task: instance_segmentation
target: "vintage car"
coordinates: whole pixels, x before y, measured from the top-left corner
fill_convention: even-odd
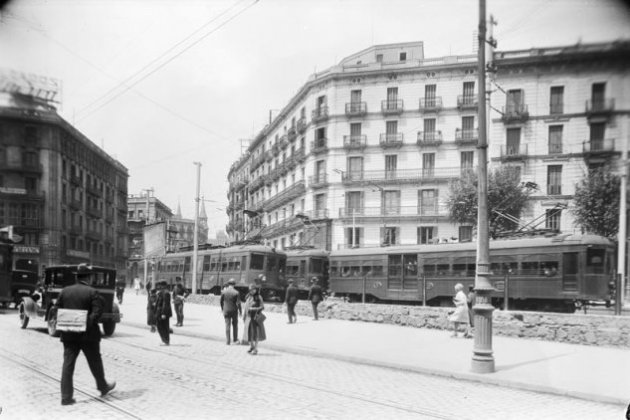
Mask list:
[[[58,336],[56,313],[57,309],[56,305],[57,299],[62,289],[75,283],[77,273],[79,269],[79,265],[65,265],[61,266],[53,266],[46,268],[43,283],[40,288],[28,297],[23,297],[18,308],[21,329],[27,328],[30,318],[43,320],[47,323],[49,335]],[[97,290],[104,300],[104,310],[99,322],[102,323],[104,335],[109,336],[114,333],[117,324],[122,317],[118,305],[114,300],[116,277],[116,273],[114,269],[92,266],[87,267],[85,282]],[[82,269],[87,266],[82,265]]]

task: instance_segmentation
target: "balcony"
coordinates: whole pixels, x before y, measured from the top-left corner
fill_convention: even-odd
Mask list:
[[[329,213],[328,209],[314,209],[316,210],[302,211],[296,214],[301,215],[308,217],[311,220],[325,219],[329,218]]]
[[[429,182],[446,181],[461,177],[461,167],[455,167],[453,168],[432,168],[410,169],[384,170],[356,171],[347,171],[341,172],[341,176],[343,184],[368,184],[372,181],[378,181],[382,183],[392,182],[397,183],[415,183],[424,181]]]
[[[421,112],[439,112],[443,108],[442,101],[442,97],[430,97],[428,98],[421,98],[419,102],[419,108]]]
[[[328,113],[328,105],[324,105],[312,111],[312,122],[314,123],[318,123],[327,120],[329,116]]]
[[[366,102],[351,102],[345,104],[345,113],[347,117],[359,117],[363,116],[367,114],[367,106]]]
[[[288,137],[288,135],[286,134],[282,136],[281,136],[279,140],[279,145],[281,150],[285,150],[289,144]]]
[[[310,176],[309,179],[309,187],[314,188],[320,188],[324,187],[328,185],[327,174],[320,174],[318,175]]]
[[[9,217],[5,218],[6,225],[14,226],[14,227],[26,229],[40,229],[44,227],[43,220],[39,218],[33,218],[21,217]]]
[[[403,133],[380,133],[380,146],[383,148],[401,147],[403,144],[403,140],[404,136]]]
[[[250,193],[255,191],[257,190],[264,185],[264,178],[263,176],[259,176],[261,177],[254,178],[250,184],[250,185],[249,189]]]
[[[306,190],[304,180],[300,180],[279,194],[266,200],[263,204],[263,209],[266,211],[276,208],[288,203],[304,194]]]
[[[235,190],[238,191],[244,188],[248,183],[249,178],[247,177],[243,177],[245,178],[240,179],[235,182]]]
[[[527,146],[526,144],[521,144],[517,145],[512,145],[508,146],[504,145],[501,146],[500,157],[500,161],[522,160],[526,159],[528,155]]]
[[[502,108],[502,115],[501,119],[505,124],[514,123],[522,123],[528,120],[529,118],[528,106],[525,104],[513,104]]]
[[[271,151],[273,155],[274,156],[278,156],[280,152],[280,147],[279,143],[274,143],[272,146]]]
[[[467,109],[476,109],[478,106],[478,99],[476,95],[458,95],[457,101],[457,105],[458,109],[462,110]]]
[[[101,197],[102,193],[102,191],[93,184],[89,183],[86,187],[87,192],[95,196],[100,197]]]
[[[459,145],[470,145],[477,144],[478,140],[478,129],[456,129],[455,138],[455,142]]]
[[[381,112],[386,115],[401,114],[404,110],[404,105],[403,100],[394,100],[388,99],[390,100],[383,100],[381,103]]]
[[[97,241],[102,240],[103,238],[101,233],[93,230],[87,230],[85,234],[85,237],[92,240]]]
[[[289,142],[293,142],[297,137],[297,129],[295,126],[291,126],[293,127],[290,127],[287,133],[287,138]]]
[[[562,190],[561,185],[555,184],[548,184],[547,187],[547,195],[553,196],[551,195],[562,195]]]
[[[599,99],[595,99],[587,100],[585,105],[585,109],[587,116],[587,118],[591,119],[596,118],[601,118],[606,119],[614,112],[615,106],[615,102],[613,98],[601,98]]]
[[[609,139],[602,139],[590,140],[583,142],[583,151],[585,159],[590,159],[605,158],[609,157],[615,154],[619,154],[621,153],[615,150],[615,139]]]
[[[443,141],[443,139],[441,131],[419,131],[417,138],[417,145],[423,147],[435,147],[441,145]]]
[[[113,223],[114,218],[113,211],[111,211],[108,209],[106,213],[105,219],[106,223]]]
[[[94,207],[87,207],[86,211],[88,215],[89,215],[95,218],[101,218],[102,216],[102,210]]]
[[[43,171],[43,166],[40,162],[35,162],[17,161],[17,162],[5,160],[0,164],[0,169],[4,172],[16,172],[34,174],[41,174]]]
[[[76,235],[78,236],[83,234],[83,230],[81,226],[73,225],[71,225],[68,230],[68,232],[72,235]]]
[[[252,173],[255,169],[256,169],[262,164],[264,163],[267,158],[268,152],[262,152],[257,156],[252,159],[251,168]]]
[[[419,217],[436,218],[436,217],[449,218],[449,213],[448,208],[444,205],[430,205],[420,206],[417,205],[413,206],[366,207],[356,208],[339,208],[339,218],[376,217]]]
[[[308,125],[305,117],[301,117],[297,122],[297,129],[298,133],[302,134],[306,131],[307,125]]]
[[[72,173],[70,177],[70,182],[75,185],[80,186],[82,186],[82,178],[74,173]]]
[[[362,149],[367,146],[367,141],[365,135],[347,135],[343,137],[343,147],[349,150]]]
[[[321,138],[311,142],[311,153],[313,154],[317,154],[324,153],[328,151],[327,143],[327,139],[325,138]]]
[[[82,210],[82,202],[81,200],[71,199],[68,204],[69,204],[69,207],[75,210]]]

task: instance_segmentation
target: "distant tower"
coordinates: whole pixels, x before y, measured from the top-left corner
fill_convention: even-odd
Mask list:
[[[198,220],[199,220],[199,226],[204,229],[206,230],[208,229],[208,225],[207,223],[208,219],[205,207],[205,203],[206,202],[202,201],[201,206],[201,208]]]
[[[175,213],[175,218],[180,219],[182,218],[181,209],[181,207],[179,202],[178,200],[176,215]]]

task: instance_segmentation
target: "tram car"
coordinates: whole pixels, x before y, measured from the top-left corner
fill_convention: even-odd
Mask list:
[[[250,284],[259,284],[261,288],[261,294],[265,300],[281,300],[286,286],[285,272],[286,268],[286,254],[266,245],[253,244],[224,247],[209,247],[198,250],[197,267],[197,284],[198,292],[219,295],[224,285],[232,278],[236,281],[236,289],[244,296],[247,292]],[[159,280],[164,280],[172,286],[180,279],[188,291],[192,291],[192,270],[193,250],[181,251],[183,252],[168,253],[159,260],[157,268]],[[264,277],[264,281],[259,281],[260,274]]]
[[[311,283],[310,282],[313,277],[317,277],[320,285],[324,291],[328,290],[328,261],[329,251],[321,249],[307,248],[299,249],[295,248],[286,250],[287,257],[286,268],[286,276],[287,280],[293,280],[295,285],[298,289],[298,295],[299,299],[306,299],[308,294]]]
[[[550,237],[540,237],[496,240],[490,241],[490,279],[495,290],[492,294],[492,302],[495,307],[503,307],[506,299],[510,309],[573,312],[577,306],[594,301],[611,301],[614,292],[615,246],[613,242],[603,237],[592,235],[570,235],[563,234]],[[330,255],[330,288],[335,294],[345,296],[352,300],[361,300],[365,294],[366,301],[381,301],[407,303],[424,303],[435,306],[452,306],[455,284],[460,283],[466,288],[474,284],[476,269],[476,242],[446,244],[395,246],[384,248],[364,248],[332,251]]]

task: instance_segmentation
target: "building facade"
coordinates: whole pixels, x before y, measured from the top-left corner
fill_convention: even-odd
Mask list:
[[[119,162],[111,157],[57,114],[55,107],[47,98],[22,94],[18,85],[14,85],[11,91],[0,92],[0,226],[13,226],[13,231],[24,239],[15,246],[15,267],[28,269],[40,273],[43,267],[52,265],[86,263],[116,268],[124,279],[127,256],[127,169]]]
[[[312,76],[277,116],[252,141],[247,153],[233,165],[228,175],[229,184],[228,231],[232,238],[257,236],[280,249],[296,245],[309,245],[324,249],[473,240],[476,226],[452,224],[445,204],[452,182],[477,166],[478,116],[477,55],[455,56],[424,59],[422,42],[373,46],[341,61],[338,65]],[[502,166],[516,167],[522,183],[532,186],[529,209],[520,217],[525,223],[540,219],[543,227],[569,232],[578,231],[570,212],[575,185],[594,167],[604,166],[617,173],[622,172],[621,147],[629,139],[628,116],[630,112],[630,42],[620,42],[517,51],[491,52],[489,132],[489,170]]]

